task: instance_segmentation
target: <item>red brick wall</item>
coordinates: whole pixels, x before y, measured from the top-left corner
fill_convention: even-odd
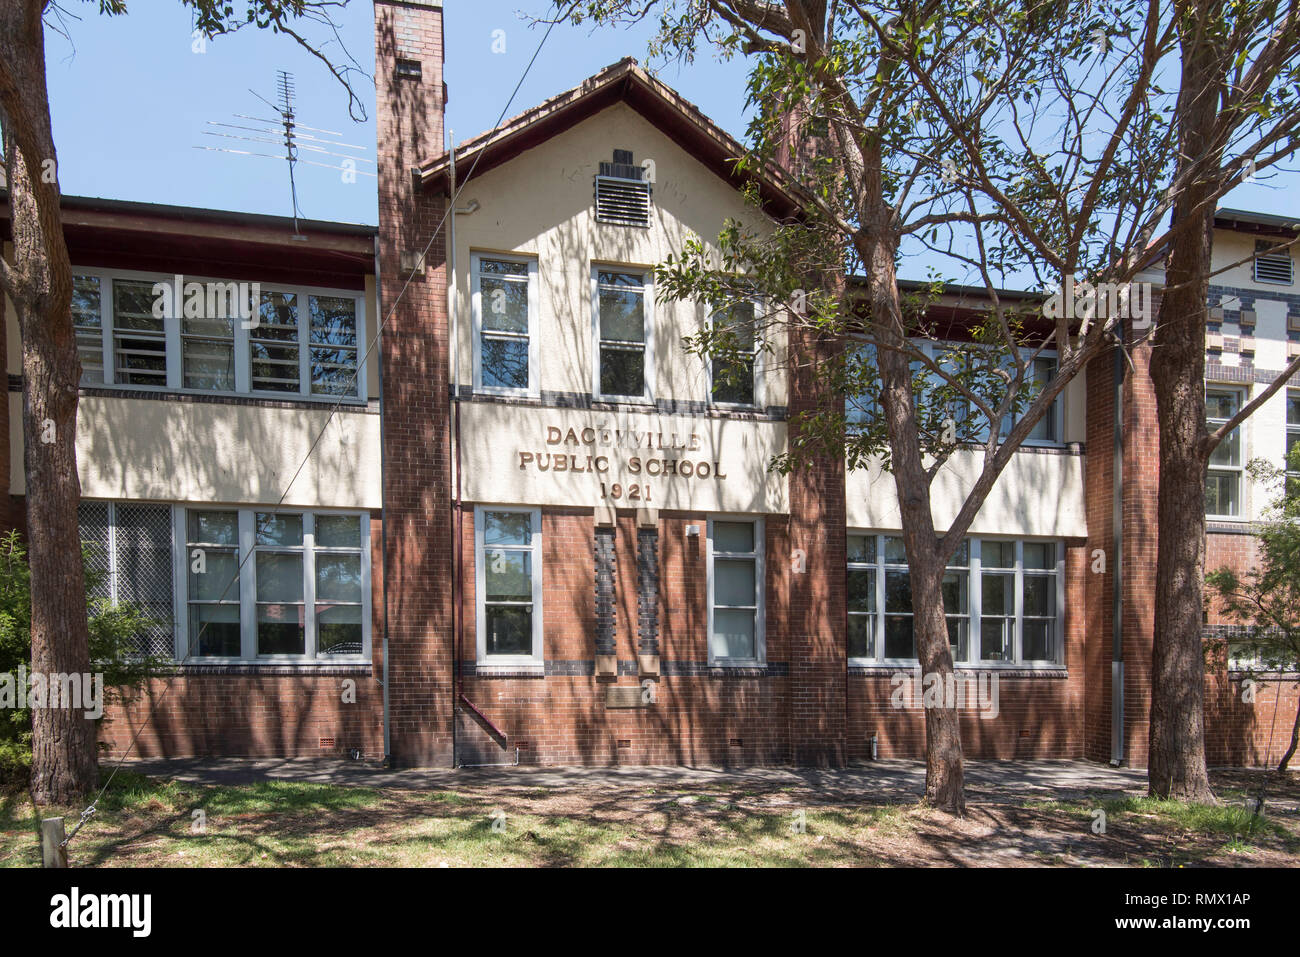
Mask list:
[[[672,673],[673,668],[687,663],[702,671],[707,660],[707,515],[660,512],[660,648],[664,674],[656,684],[656,703],[639,709],[606,709],[604,695],[609,679],[588,674],[527,677],[466,676],[464,694],[508,737],[508,758],[521,746],[521,762],[548,764],[581,763],[768,764],[789,762],[789,680],[785,677],[686,675]],[[542,508],[542,571],[544,654],[548,662],[593,662],[595,651],[593,514],[590,510]],[[633,512],[619,514],[616,538],[616,648],[620,663],[636,661],[636,518]],[[766,627],[768,663],[790,663],[790,644],[785,627],[787,566],[770,560],[766,564]],[[464,656],[471,672],[475,653],[475,583],[471,574],[466,578]],[[789,554],[785,519],[770,515],[764,524],[768,555]],[[462,546],[466,568],[474,568],[473,509],[467,505]],[[622,674],[615,683],[631,687],[640,683],[635,674]],[[699,536],[686,536],[687,525],[699,526]]]
[[[379,314],[387,323],[382,330],[385,557],[389,584],[386,601],[390,657],[391,753],[398,764],[447,765],[452,760],[451,517],[447,293],[445,231],[446,197],[414,190],[410,169],[444,152],[443,37],[441,3],[375,0],[377,135],[380,244]],[[397,78],[394,64],[397,58],[419,60],[422,78]],[[402,271],[402,254],[426,251],[424,271]]]
[[[181,757],[211,755],[269,757],[333,757],[357,748],[367,760],[379,760],[384,754],[382,720],[382,613],[383,571],[380,559],[382,530],[378,514],[370,516],[371,547],[372,667],[331,666],[329,674],[280,675],[269,672],[230,674],[196,672],[154,679],[127,699],[106,708],[99,735],[101,749],[110,756],[121,756],[135,742],[131,757]],[[344,701],[345,686],[353,692]]]
[[[1088,622],[1082,612],[1088,587],[1088,551],[1082,542],[1067,543],[1065,566],[1065,663],[1068,675],[1026,675],[1025,671],[998,674],[998,716],[982,717],[975,701],[961,709],[961,732],[963,749],[968,757],[1000,759],[1079,759],[1084,757],[1084,724],[1082,720],[1088,677],[1086,666]],[[893,669],[855,674],[849,676],[848,756],[855,761],[871,757],[870,737],[876,735],[879,758],[923,758],[925,743],[924,713],[917,709],[892,707],[891,702]]]

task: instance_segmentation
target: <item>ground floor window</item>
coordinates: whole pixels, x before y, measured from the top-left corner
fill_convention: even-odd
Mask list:
[[[364,514],[283,510],[177,508],[178,539],[186,543],[180,561],[186,613],[179,657],[183,660],[245,659],[335,660],[367,657],[370,646],[370,568],[368,516]]]
[[[87,554],[87,565],[92,577],[90,597],[138,607],[151,623],[137,635],[141,654],[169,657],[173,651],[174,588],[173,583],[173,543],[170,506],[162,505],[92,501],[83,501],[78,508],[79,532]]]
[[[710,519],[708,525],[709,639],[709,664],[730,665],[747,665],[765,663],[764,602],[763,524],[761,520],[740,520],[720,517]]]
[[[942,588],[951,651],[955,662],[1014,664],[1063,663],[1059,610],[1062,601],[1064,551],[1058,541],[973,538],[962,543],[945,570]],[[851,531],[847,539],[847,639],[849,661],[860,664],[915,661],[916,655],[910,573],[901,537]]]
[[[538,509],[515,509],[479,506],[475,510],[476,604],[477,620],[477,654],[479,663],[509,665],[538,665],[543,663],[541,567],[541,517]]]

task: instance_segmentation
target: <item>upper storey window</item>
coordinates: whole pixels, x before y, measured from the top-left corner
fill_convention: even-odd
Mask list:
[[[536,395],[538,334],[537,323],[537,260],[502,255],[475,254],[472,258],[473,284],[472,289],[475,343],[474,354],[475,390],[505,394]]]
[[[75,269],[72,314],[84,384],[199,393],[254,393],[357,399],[366,395],[359,343],[364,339],[364,303],[360,293],[244,282],[210,281]]]
[[[594,183],[594,196],[597,221],[619,225],[649,227],[651,214],[652,186],[648,170],[635,164],[632,151],[615,149],[613,162],[601,162]]]
[[[604,398],[645,400],[651,396],[649,375],[652,369],[652,357],[649,291],[650,279],[649,273],[597,266],[593,271],[595,310],[594,323],[598,359],[595,387],[597,395]]]

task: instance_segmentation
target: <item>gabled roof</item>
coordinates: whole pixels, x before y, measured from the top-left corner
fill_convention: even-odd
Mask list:
[[[476,177],[512,159],[616,103],[624,102],[736,190],[756,178],[766,212],[780,219],[794,214],[801,206],[794,195],[798,188],[784,171],[772,165],[761,178],[737,171],[734,163],[745,154],[745,147],[706,117],[697,107],[641,68],[633,58],[624,58],[572,88],[504,122],[501,126],[455,146],[455,160],[459,186],[472,166]],[[448,191],[451,154],[443,153],[418,167],[422,188]]]

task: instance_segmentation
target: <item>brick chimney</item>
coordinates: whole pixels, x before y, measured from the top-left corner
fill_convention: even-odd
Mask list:
[[[448,318],[445,225],[446,197],[419,191],[410,170],[444,152],[443,7],[441,0],[375,0],[376,86],[379,237],[379,322],[389,319],[381,334],[384,478],[384,624],[388,635],[391,754],[395,763],[407,766],[449,765],[452,761],[452,527],[450,511]]]

